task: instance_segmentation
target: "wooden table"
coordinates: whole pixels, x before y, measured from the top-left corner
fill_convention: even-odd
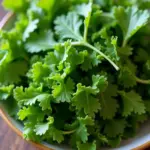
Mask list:
[[[32,145],[28,143],[28,142],[24,140],[20,137],[14,133],[15,132],[11,130],[13,129],[10,129],[6,123],[5,123],[1,117],[0,118],[0,150],[41,150],[37,148],[36,148]]]

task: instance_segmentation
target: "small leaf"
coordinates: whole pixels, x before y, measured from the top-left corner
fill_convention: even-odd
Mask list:
[[[55,85],[52,87],[53,89],[52,93],[54,97],[58,103],[61,102],[70,102],[72,97],[74,87],[74,83],[72,79],[71,78],[67,78],[69,79],[65,82],[67,83],[62,82],[57,85]]]
[[[123,134],[124,130],[126,126],[126,121],[122,119],[119,120],[115,119],[114,120],[108,121],[105,126],[104,131],[104,133],[108,135],[110,137],[115,137],[120,134]]]
[[[35,126],[35,130],[33,131],[35,131],[37,135],[42,135],[46,133],[49,128],[49,123],[42,123],[40,124],[39,124]]]
[[[25,40],[31,36],[29,35],[37,29],[37,24],[38,26],[39,21],[37,18],[36,20],[30,21],[23,34],[23,41],[27,41]]]
[[[0,100],[6,100],[12,93],[14,86],[15,85],[11,85],[7,86],[4,86],[0,87]]]

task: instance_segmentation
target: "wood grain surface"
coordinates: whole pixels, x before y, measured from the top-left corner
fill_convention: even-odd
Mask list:
[[[11,130],[13,129],[10,129],[6,123],[5,123],[1,117],[0,118],[0,150],[42,150],[40,149],[39,149],[30,144],[26,141],[24,140],[20,137],[14,133],[15,132]]]

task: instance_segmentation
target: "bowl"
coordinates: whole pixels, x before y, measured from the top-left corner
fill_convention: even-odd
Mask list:
[[[103,148],[100,150],[144,150],[145,148],[149,148],[150,150],[150,120],[141,125],[141,127],[137,134],[134,138],[122,141],[121,145],[117,148]],[[13,129],[15,133],[22,137],[23,137],[22,130],[23,132],[23,126],[20,122],[16,120],[12,117],[9,114],[7,108],[4,103],[0,103],[0,114],[1,116],[6,122],[9,126],[9,127]],[[46,150],[71,150],[71,149],[65,146],[59,145],[55,145],[49,144],[45,142],[37,143],[30,141],[28,141],[37,147]],[[6,14],[0,23],[0,29],[2,28],[6,30],[12,29],[11,28],[12,26],[15,21],[15,15],[11,13],[7,13],[9,14]]]

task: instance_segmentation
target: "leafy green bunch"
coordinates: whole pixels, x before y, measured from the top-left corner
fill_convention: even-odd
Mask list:
[[[10,0],[3,0],[3,6],[15,13],[15,21],[11,29],[7,30],[0,30],[0,99],[4,106],[11,116],[23,123],[24,127],[23,135],[25,139],[38,142],[43,141],[56,144],[70,144],[70,147],[80,150],[95,150],[100,147],[106,146],[115,147],[119,145],[122,139],[127,139],[135,136],[141,123],[149,119],[150,113],[150,52],[149,48],[150,32],[150,1],[136,0],[92,0],[58,0],[35,0],[31,1],[25,0],[17,0],[15,3]]]

